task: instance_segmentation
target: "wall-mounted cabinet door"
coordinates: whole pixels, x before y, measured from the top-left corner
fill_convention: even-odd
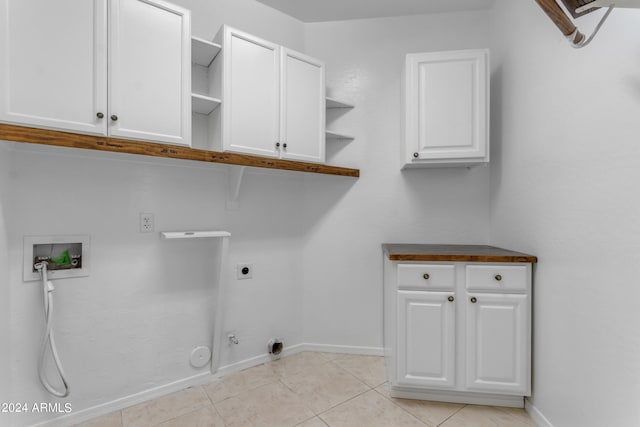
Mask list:
[[[485,50],[472,50],[408,54],[406,59],[405,118],[405,136],[404,167],[415,167],[469,165],[489,162],[489,143],[488,139],[489,123],[489,51]]]
[[[530,369],[530,301],[528,295],[512,294],[486,294],[479,293],[470,295],[467,303],[466,358],[467,362],[466,385],[469,390],[522,395],[530,395],[529,373]]]
[[[396,327],[397,341],[397,385],[445,388],[455,386],[455,301],[453,293],[439,292],[397,291],[397,323]]]
[[[0,120],[5,122],[96,134],[107,134],[107,0],[0,0]]]
[[[191,36],[189,11],[160,0],[112,0],[110,15],[110,43],[109,74],[110,132],[112,136],[187,145],[191,144]]]
[[[280,91],[280,46],[229,27],[225,27],[223,50],[224,57],[222,138],[224,150],[270,157],[278,157],[280,113],[279,103]]]
[[[281,48],[281,124],[280,129],[281,157],[285,159],[312,162],[325,162],[325,90],[324,63],[318,60],[286,48]]]

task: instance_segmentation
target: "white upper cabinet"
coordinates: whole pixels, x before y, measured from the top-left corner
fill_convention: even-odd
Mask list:
[[[11,123],[78,132],[170,143],[189,145],[191,136],[190,12],[159,0],[0,0],[0,18],[3,30],[0,35],[0,120]]]
[[[0,0],[0,120],[11,123],[97,134],[106,134],[107,124],[107,0],[29,0]],[[103,119],[96,117],[100,113]]]
[[[282,158],[293,160],[315,162],[323,162],[325,158],[325,89],[324,64],[315,59],[286,48],[281,48],[281,116],[280,137]]]
[[[275,44],[225,26],[224,40],[222,54],[224,58],[223,73],[223,150],[233,151],[270,157],[279,157],[279,151],[276,145],[279,141],[280,101],[280,65],[279,46]]]
[[[403,154],[403,168],[443,166],[467,166],[489,162],[489,50],[472,50],[408,54],[406,60],[405,91],[405,146]]]
[[[325,157],[324,138],[325,117],[324,78],[324,64],[320,61],[230,27],[224,26],[216,39],[223,47],[210,68],[215,71],[221,69],[223,76],[220,80],[222,97],[221,112],[222,136],[214,145],[213,149],[286,159],[313,162],[324,162]]]
[[[109,75],[110,135],[119,137],[189,145],[191,137],[191,44],[190,15],[189,11],[160,0],[112,0],[110,14],[110,38]]]

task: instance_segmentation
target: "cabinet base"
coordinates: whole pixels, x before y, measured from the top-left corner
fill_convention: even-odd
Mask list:
[[[394,387],[390,387],[390,396],[396,398],[437,401],[440,402],[461,403],[482,405],[524,408],[524,396],[515,396],[465,392],[423,390],[409,389]]]

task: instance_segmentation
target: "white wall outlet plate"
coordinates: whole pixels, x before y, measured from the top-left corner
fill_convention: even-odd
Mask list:
[[[250,279],[252,278],[253,270],[253,265],[244,263],[245,264],[237,264],[236,268],[237,272],[237,279]]]
[[[140,230],[141,233],[150,233],[154,231],[154,214],[152,213],[140,213],[140,218],[139,222]]]

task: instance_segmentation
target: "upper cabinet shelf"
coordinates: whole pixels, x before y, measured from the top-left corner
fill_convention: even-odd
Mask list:
[[[343,108],[354,108],[354,106],[350,104],[335,99],[330,97],[326,97],[326,108],[328,109]]]
[[[355,137],[348,135],[335,132],[327,129],[325,132],[325,135],[326,139],[337,140],[345,140],[349,141],[355,139]]]
[[[196,64],[208,67],[219,53],[221,49],[221,45],[193,36],[192,37],[191,43],[192,45],[192,62]]]
[[[192,112],[201,114],[208,115],[216,109],[222,103],[219,99],[199,94],[192,93]]]

